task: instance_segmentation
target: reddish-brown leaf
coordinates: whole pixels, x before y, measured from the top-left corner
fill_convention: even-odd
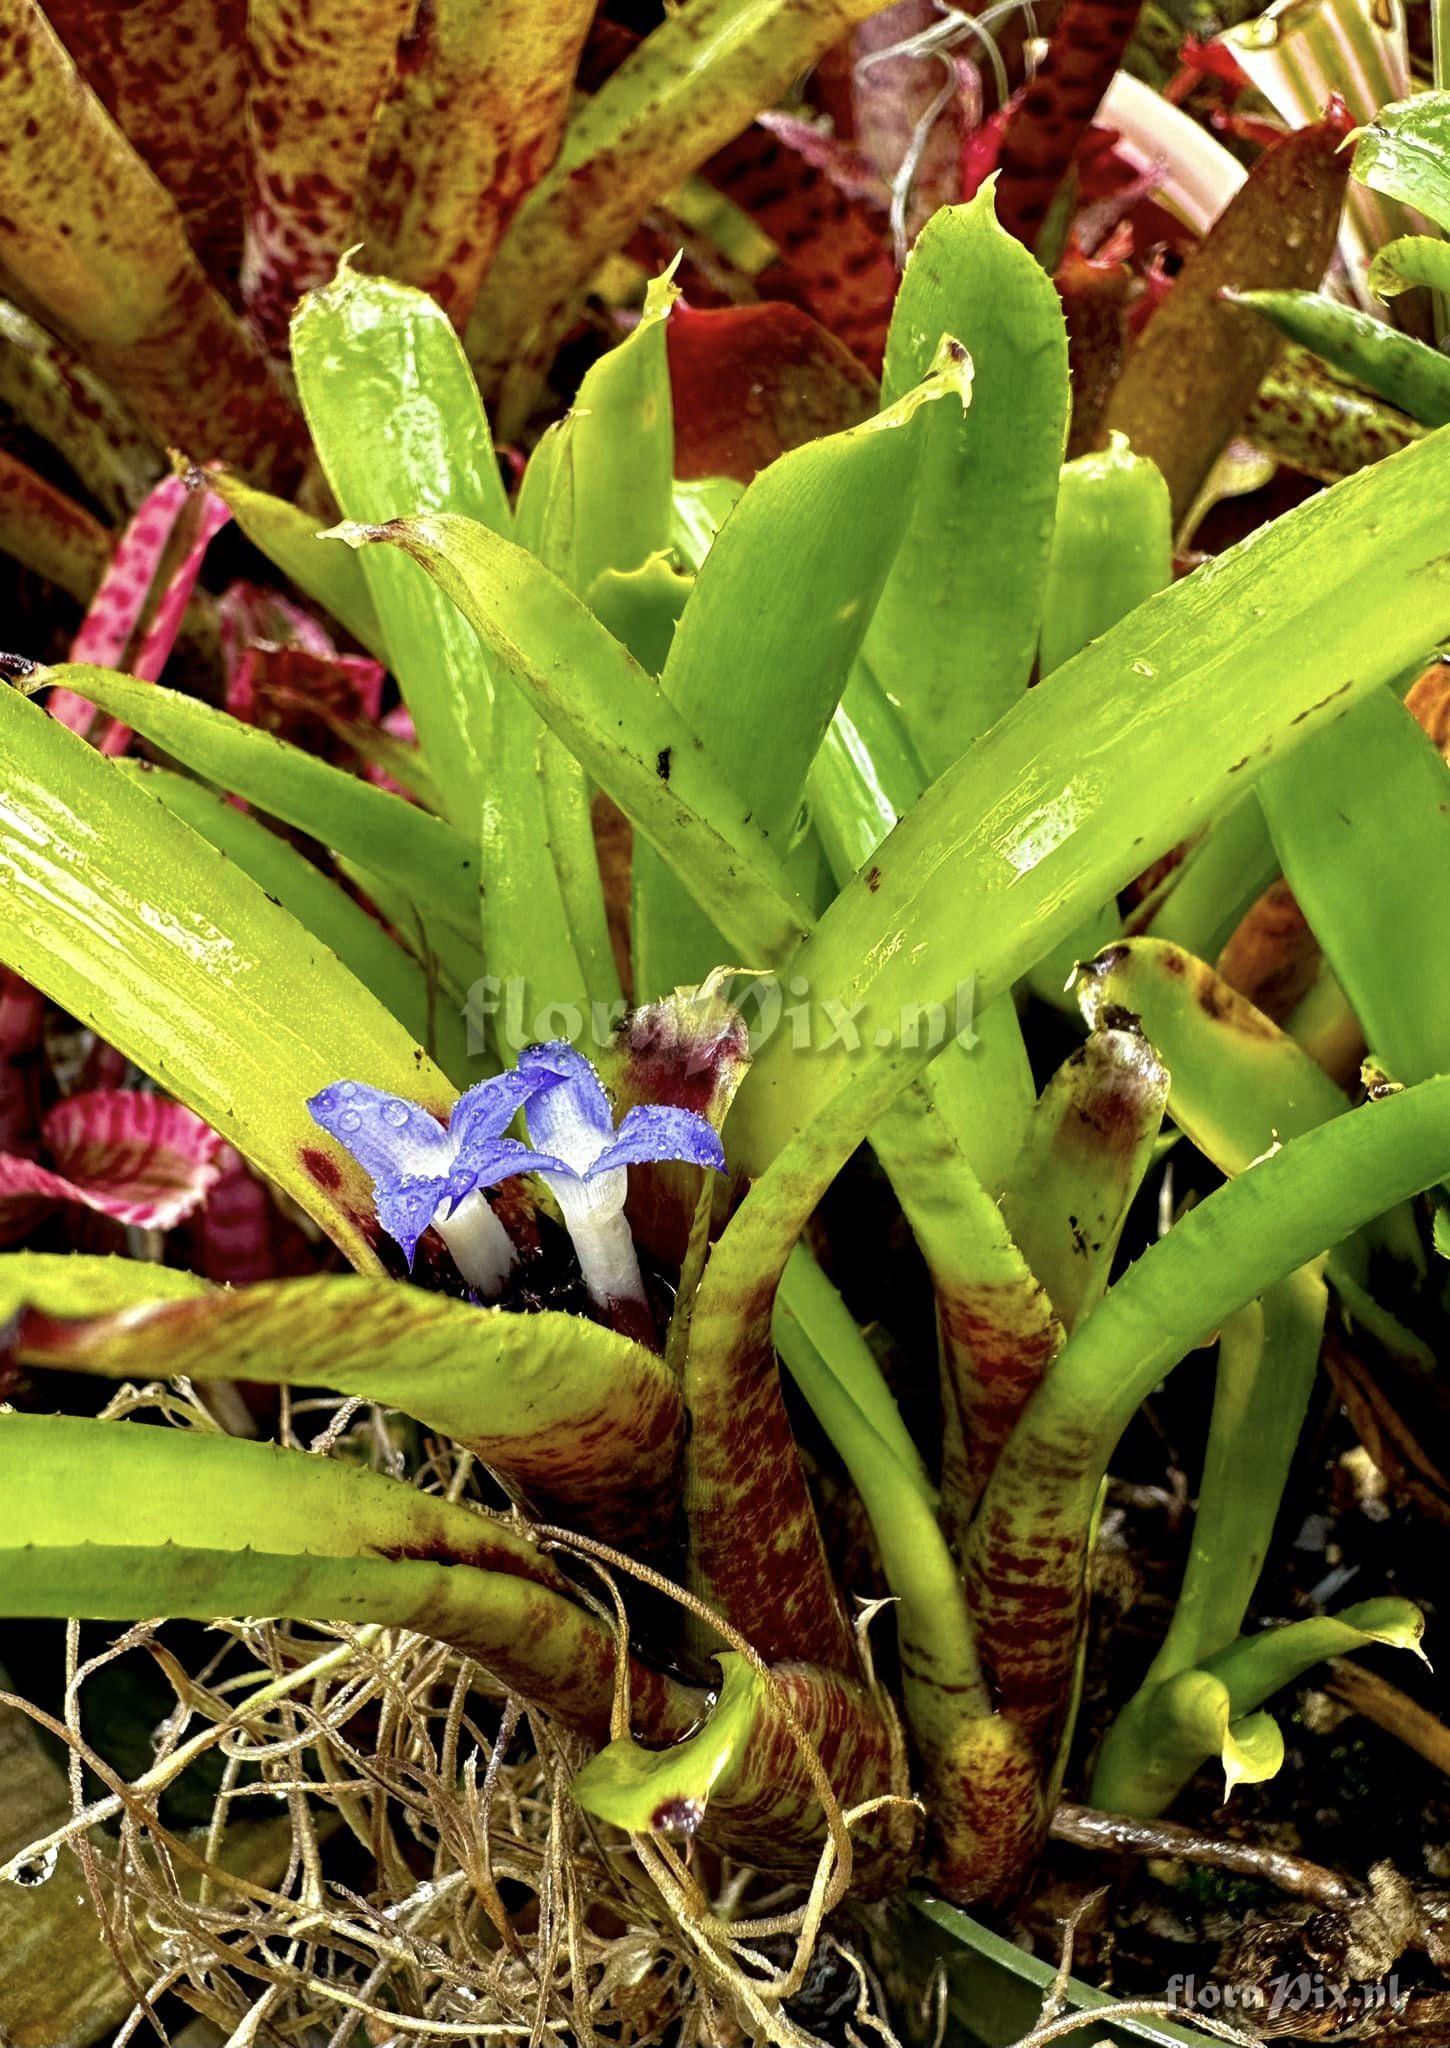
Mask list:
[[[380,114],[356,222],[366,267],[431,292],[459,328],[464,327],[497,245],[516,207],[553,160],[570,102],[580,49],[594,11],[594,0],[424,0],[402,45],[397,78]]]
[[[780,302],[747,307],[698,310],[679,302],[670,317],[667,336],[675,425],[675,468],[681,479],[727,474],[744,483],[783,453],[806,442],[857,424],[875,410],[876,384],[858,359],[817,321],[795,306]]]

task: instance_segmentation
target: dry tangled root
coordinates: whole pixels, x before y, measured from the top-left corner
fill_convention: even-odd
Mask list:
[[[183,1669],[159,1623],[137,1626],[82,1662],[79,1629],[70,1627],[63,1719],[26,1709],[68,1745],[72,1760],[72,1819],[13,1859],[4,1874],[44,1878],[61,1856],[78,1858],[109,1948],[136,2001],[114,2044],[166,2039],[160,2006],[176,2000],[213,2022],[231,2048],[408,2048],[411,2043],[518,2040],[536,2044],[774,2042],[804,2048],[827,2022],[832,2039],[893,2043],[878,1985],[855,1945],[821,1922],[828,1872],[811,1891],[781,1887],[695,1847],[625,1837],[588,1819],[570,1799],[569,1780],[585,1754],[577,1740],[497,1690],[476,1664],[426,1637],[382,1628],[239,1622],[215,1628],[216,1649],[201,1670]],[[166,1672],[176,1704],[154,1736],[155,1764],[127,1783],[82,1734],[82,1696],[96,1672],[141,1648]],[[277,1434],[318,1454],[354,1457],[400,1474],[405,1462],[382,1412],[350,1402],[286,1405]],[[208,1828],[184,1833],[163,1822],[162,1798],[184,1773],[214,1755],[222,1776]],[[159,1409],[179,1427],[214,1429],[218,1423],[189,1389],[121,1389],[107,1414]],[[432,1440],[406,1462],[418,1484],[459,1497],[475,1477],[469,1458]],[[83,1765],[108,1789],[99,1801],[83,1801]]]

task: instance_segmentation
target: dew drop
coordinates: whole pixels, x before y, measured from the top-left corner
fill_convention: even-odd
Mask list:
[[[357,1111],[345,1111],[338,1118],[338,1126],[340,1130],[350,1133],[357,1131],[361,1125],[361,1119]]]
[[[1153,664],[1143,660],[1135,660],[1131,665],[1133,673],[1146,678],[1153,678],[1156,674],[1156,668]]]
[[[336,1096],[342,1100],[352,1100],[357,1094],[357,1084],[351,1081],[344,1081],[337,1084],[335,1091]]]
[[[383,1105],[381,1112],[382,1120],[394,1129],[403,1129],[409,1121],[409,1112],[407,1106],[401,1103],[394,1102]]]

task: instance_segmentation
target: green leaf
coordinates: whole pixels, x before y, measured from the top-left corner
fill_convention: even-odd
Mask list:
[[[388,541],[419,560],[483,638],[498,668],[529,697],[587,771],[611,795],[715,920],[744,965],[764,965],[783,956],[809,922],[778,860],[694,732],[636,663],[563,584],[522,549],[471,520],[437,515],[341,531],[352,545]]]
[[[662,1363],[633,1342],[585,1319],[549,1312],[524,1315],[488,1309],[404,1285],[349,1276],[322,1275],[158,1300],[170,1290],[158,1286],[148,1302],[140,1288],[111,1315],[86,1309],[86,1294],[114,1283],[108,1274],[90,1277],[90,1260],[0,1256],[0,1298],[37,1313],[20,1321],[18,1355],[53,1368],[123,1377],[163,1372],[202,1381],[235,1378],[276,1385],[321,1387],[400,1410],[474,1451],[482,1461],[612,1542],[659,1541],[669,1526],[678,1492],[683,1413],[678,1386]]]
[[[1117,1716],[1099,1754],[1093,1786],[1093,1799],[1113,1811],[1151,1811],[1163,1779],[1168,1797],[1177,1789],[1171,1770],[1165,1774],[1153,1731],[1160,1711],[1152,1702],[1173,1681],[1230,1645],[1238,1636],[1267,1551],[1317,1369],[1327,1299],[1320,1273],[1311,1266],[1275,1286],[1226,1322],[1220,1338],[1213,1411],[1188,1560],[1170,1628],[1139,1690]]]
[[[1081,2029],[1084,2040],[1101,2038],[1119,2048],[1135,2048],[1146,2041],[1154,2048],[1203,2048],[1204,2035],[1158,2018],[1132,2014],[1117,2018],[1118,2000],[1073,1976],[1060,1986],[1054,1964],[1033,1955],[944,1901],[913,1893],[910,1906],[947,1940],[925,1944],[906,1916],[892,1935],[901,1934],[907,1953],[920,1956],[923,1980],[933,1962],[944,1967],[948,2010],[961,2032],[953,2038],[991,2048],[1009,2048],[1036,2029],[1047,1998],[1059,1994],[1067,2011],[1093,2014],[1092,2028]]]
[[[1085,1019],[1094,1030],[1120,1010],[1134,1016],[1166,1066],[1170,1078],[1169,1113],[1192,1142],[1225,1174],[1237,1174],[1273,1147],[1348,1111],[1348,1098],[1300,1045],[1202,962],[1180,948],[1154,938],[1139,938],[1111,945],[1082,971],[1075,990]]]
[[[1237,302],[1253,309],[1294,342],[1322,357],[1333,369],[1381,396],[1417,421],[1432,428],[1450,422],[1450,361],[1422,342],[1396,331],[1382,320],[1309,291],[1248,291],[1237,294]]]
[[[28,1307],[46,1314],[79,1318],[101,1317],[168,1299],[182,1299],[210,1294],[212,1284],[190,1273],[122,1256],[29,1253],[0,1255],[0,1319],[7,1321]]]
[[[255,488],[225,469],[210,467],[203,473],[207,487],[223,498],[249,542],[378,659],[386,663],[389,653],[360,559],[324,540],[322,522],[285,500]]]
[[[43,683],[75,689],[216,786],[238,796],[393,881],[428,917],[436,913],[465,934],[478,929],[478,860],[471,846],[451,827],[398,797],[323,761],[262,728],[249,725],[195,698],[103,668],[65,664],[42,671]]]
[[[985,1653],[1010,1712],[1019,1695],[1038,1726],[1054,1726],[1072,1674],[1083,1585],[1085,1548],[1096,1492],[1116,1444],[1136,1409],[1167,1372],[1241,1307],[1381,1213],[1450,1172],[1450,1082],[1432,1080],[1322,1125],[1249,1167],[1188,1212],[1137,1262],[1069,1341],[998,1463],[973,1526],[967,1568]]]
[[[512,1524],[371,1472],[307,1453],[195,1431],[56,1416],[2,1413],[0,1428],[8,1481],[0,1505],[0,1610],[13,1617],[52,1616],[131,1621],[154,1615],[201,1620],[256,1615],[415,1629],[477,1658],[492,1679],[596,1738],[608,1731],[616,1655],[613,1632],[573,1602],[556,1567]],[[630,1687],[639,1724],[660,1739],[689,1727],[699,1712],[699,1694],[636,1665]]]
[[[1370,265],[1368,277],[1370,287],[1382,300],[1389,300],[1416,286],[1426,286],[1438,291],[1450,290],[1450,244],[1428,236],[1411,235],[1397,238],[1376,253]]]
[[[1272,766],[1258,787],[1285,876],[1374,1048],[1398,1080],[1413,1082],[1450,1069],[1450,892],[1437,884],[1450,870],[1450,770],[1427,735],[1389,689],[1380,688],[1284,767]]]
[[[936,414],[955,421],[971,396],[971,365],[948,338],[929,373],[888,411],[857,427],[808,444],[770,464],[747,488],[698,572],[660,678],[661,691],[703,743],[719,771],[747,801],[752,821],[784,858],[800,809],[807,773],[836,707],[893,560],[911,526]],[[722,960],[722,944],[713,922],[645,851],[635,857],[636,982],[649,994],[699,980]],[[762,751],[759,735],[768,723],[772,744]]]
[[[328,947],[461,1087],[480,1076],[467,1050],[462,1017],[406,949],[389,937],[383,926],[286,840],[215,792],[185,776],[138,762],[121,762],[121,768],[136,779],[143,791],[205,838]]]
[[[907,532],[868,632],[863,663],[900,710],[929,774],[938,774],[1015,703],[1027,687],[1036,650],[1066,431],[1068,384],[1065,326],[1057,293],[1030,253],[996,221],[992,179],[968,205],[939,210],[918,237],[903,279],[890,329],[883,376],[883,404],[893,404],[927,375],[945,333],[955,336],[970,354],[975,372],[972,402],[965,416],[938,407],[925,423],[928,445]]]
[[[1038,668],[1044,677],[1172,580],[1171,508],[1163,478],[1153,463],[1134,454],[1122,434],[1114,434],[1107,450],[1082,456],[1062,467],[1043,608]]]
[[[170,816],[115,766],[11,689],[0,690],[0,736],[8,766],[0,813],[0,951],[5,961],[205,1118],[306,1209],[359,1267],[377,1270],[370,1183],[359,1167],[330,1153],[306,1110],[307,1098],[339,1075],[354,1074],[446,1113],[454,1092],[403,1028],[318,940],[181,821]]]
[[[548,505],[542,509],[538,543],[519,538],[578,595],[588,600],[597,579],[609,572],[631,573],[670,547],[673,512],[673,420],[665,328],[678,292],[668,273],[650,281],[641,318],[629,334],[588,369],[568,416],[548,438]]]
[[[604,257],[624,244],[648,208],[748,126],[760,109],[774,104],[817,59],[879,5],[879,0],[692,0],[692,13],[671,13],[581,107],[569,125],[553,163],[517,211],[486,279],[468,329],[469,350],[489,392],[503,379],[506,395],[500,407],[501,432],[513,434],[528,408],[538,368],[551,352],[559,313]]]
[[[1424,93],[1380,107],[1373,120],[1359,130],[1352,166],[1356,180],[1427,215],[1441,227],[1450,230],[1450,94]]]
[[[1096,1028],[1050,1080],[1036,1108],[1002,1203],[1005,1222],[1068,1333],[1092,1310],[1102,1295],[1128,1213],[1152,1159],[1169,1090],[1169,1075],[1148,1038],[1132,1027]]]
[[[1352,1607],[1337,1617],[1319,1616],[1238,1639],[1204,1662],[1138,1694],[1114,1725],[1101,1755],[1093,1783],[1093,1799],[1111,1810],[1151,1816],[1160,1813],[1203,1762],[1216,1755],[1222,1759],[1227,1794],[1239,1783],[1253,1783],[1275,1774],[1283,1759],[1282,1738],[1269,1716],[1256,1712],[1262,1702],[1322,1661],[1373,1644],[1408,1649],[1419,1656],[1424,1623],[1420,1611],[1404,1600],[1381,1598]]]
[[[598,1819],[634,1833],[697,1825],[715,1788],[737,1768],[768,1694],[765,1682],[750,1663],[733,1651],[719,1655],[722,1679],[718,1697],[699,1732],[663,1750],[648,1749],[630,1739],[618,1739],[599,1752],[574,1777],[570,1790],[578,1806]]]
[[[962,976],[974,975],[977,1004],[983,1008],[1090,911],[1254,781],[1271,759],[1329,723],[1450,628],[1450,588],[1436,507],[1450,483],[1450,440],[1437,434],[1322,494],[1143,605],[1028,696],[938,781],[880,849],[871,873],[848,885],[790,964],[814,989],[859,1004],[860,1051],[823,1045],[802,1061],[781,1033],[762,1048],[737,1100],[732,1125],[737,1158],[757,1173],[800,1133],[814,1161],[808,1185],[817,1190],[929,1055],[899,1029],[908,1003],[952,1002]],[[803,1178],[796,1199],[814,1201]]]
[[[461,513],[504,533],[511,523],[487,420],[457,335],[443,310],[425,293],[353,271],[345,262],[331,284],[307,295],[292,320],[292,355],[301,401],[329,483],[346,518],[372,522],[422,510]],[[413,717],[423,754],[454,823],[471,838],[477,828],[488,777],[493,689],[482,650],[464,624],[413,563],[375,553],[362,559],[362,568],[382,625],[391,668]]]

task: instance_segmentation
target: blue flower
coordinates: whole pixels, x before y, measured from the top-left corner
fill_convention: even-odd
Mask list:
[[[515,1246],[480,1191],[518,1173],[532,1170],[536,1154],[503,1134],[532,1089],[516,1071],[490,1078],[469,1089],[454,1106],[446,1129],[420,1105],[360,1082],[344,1080],[328,1085],[307,1103],[314,1120],[358,1161],[373,1179],[378,1222],[401,1247],[411,1268],[418,1239],[431,1224],[439,1230],[465,1280],[478,1294],[496,1294],[516,1258]]]
[[[701,1114],[660,1104],[631,1107],[616,1128],[608,1099],[592,1062],[565,1041],[525,1048],[516,1072],[528,1088],[526,1111],[530,1139],[537,1148],[534,1167],[555,1195],[574,1244],[586,1284],[596,1302],[642,1301],[644,1293],[634,1246],[624,1214],[629,1164],[676,1160],[724,1173],[726,1160],[718,1133]]]
[[[564,1041],[525,1048],[515,1071],[478,1083],[456,1102],[446,1128],[418,1104],[352,1080],[333,1082],[307,1104],[316,1122],[360,1163],[373,1179],[377,1219],[412,1263],[418,1240],[430,1225],[443,1237],[463,1278],[480,1295],[496,1295],[516,1258],[515,1247],[481,1191],[513,1175],[535,1171],[546,1181],[557,1199],[591,1294],[598,1304],[644,1301],[644,1292],[634,1246],[624,1214],[629,1164],[674,1159],[724,1173],[725,1159],[719,1136],[703,1116],[661,1104],[631,1107],[616,1129],[607,1096],[591,1061]],[[503,1135],[521,1107],[526,1109],[531,1145]]]

